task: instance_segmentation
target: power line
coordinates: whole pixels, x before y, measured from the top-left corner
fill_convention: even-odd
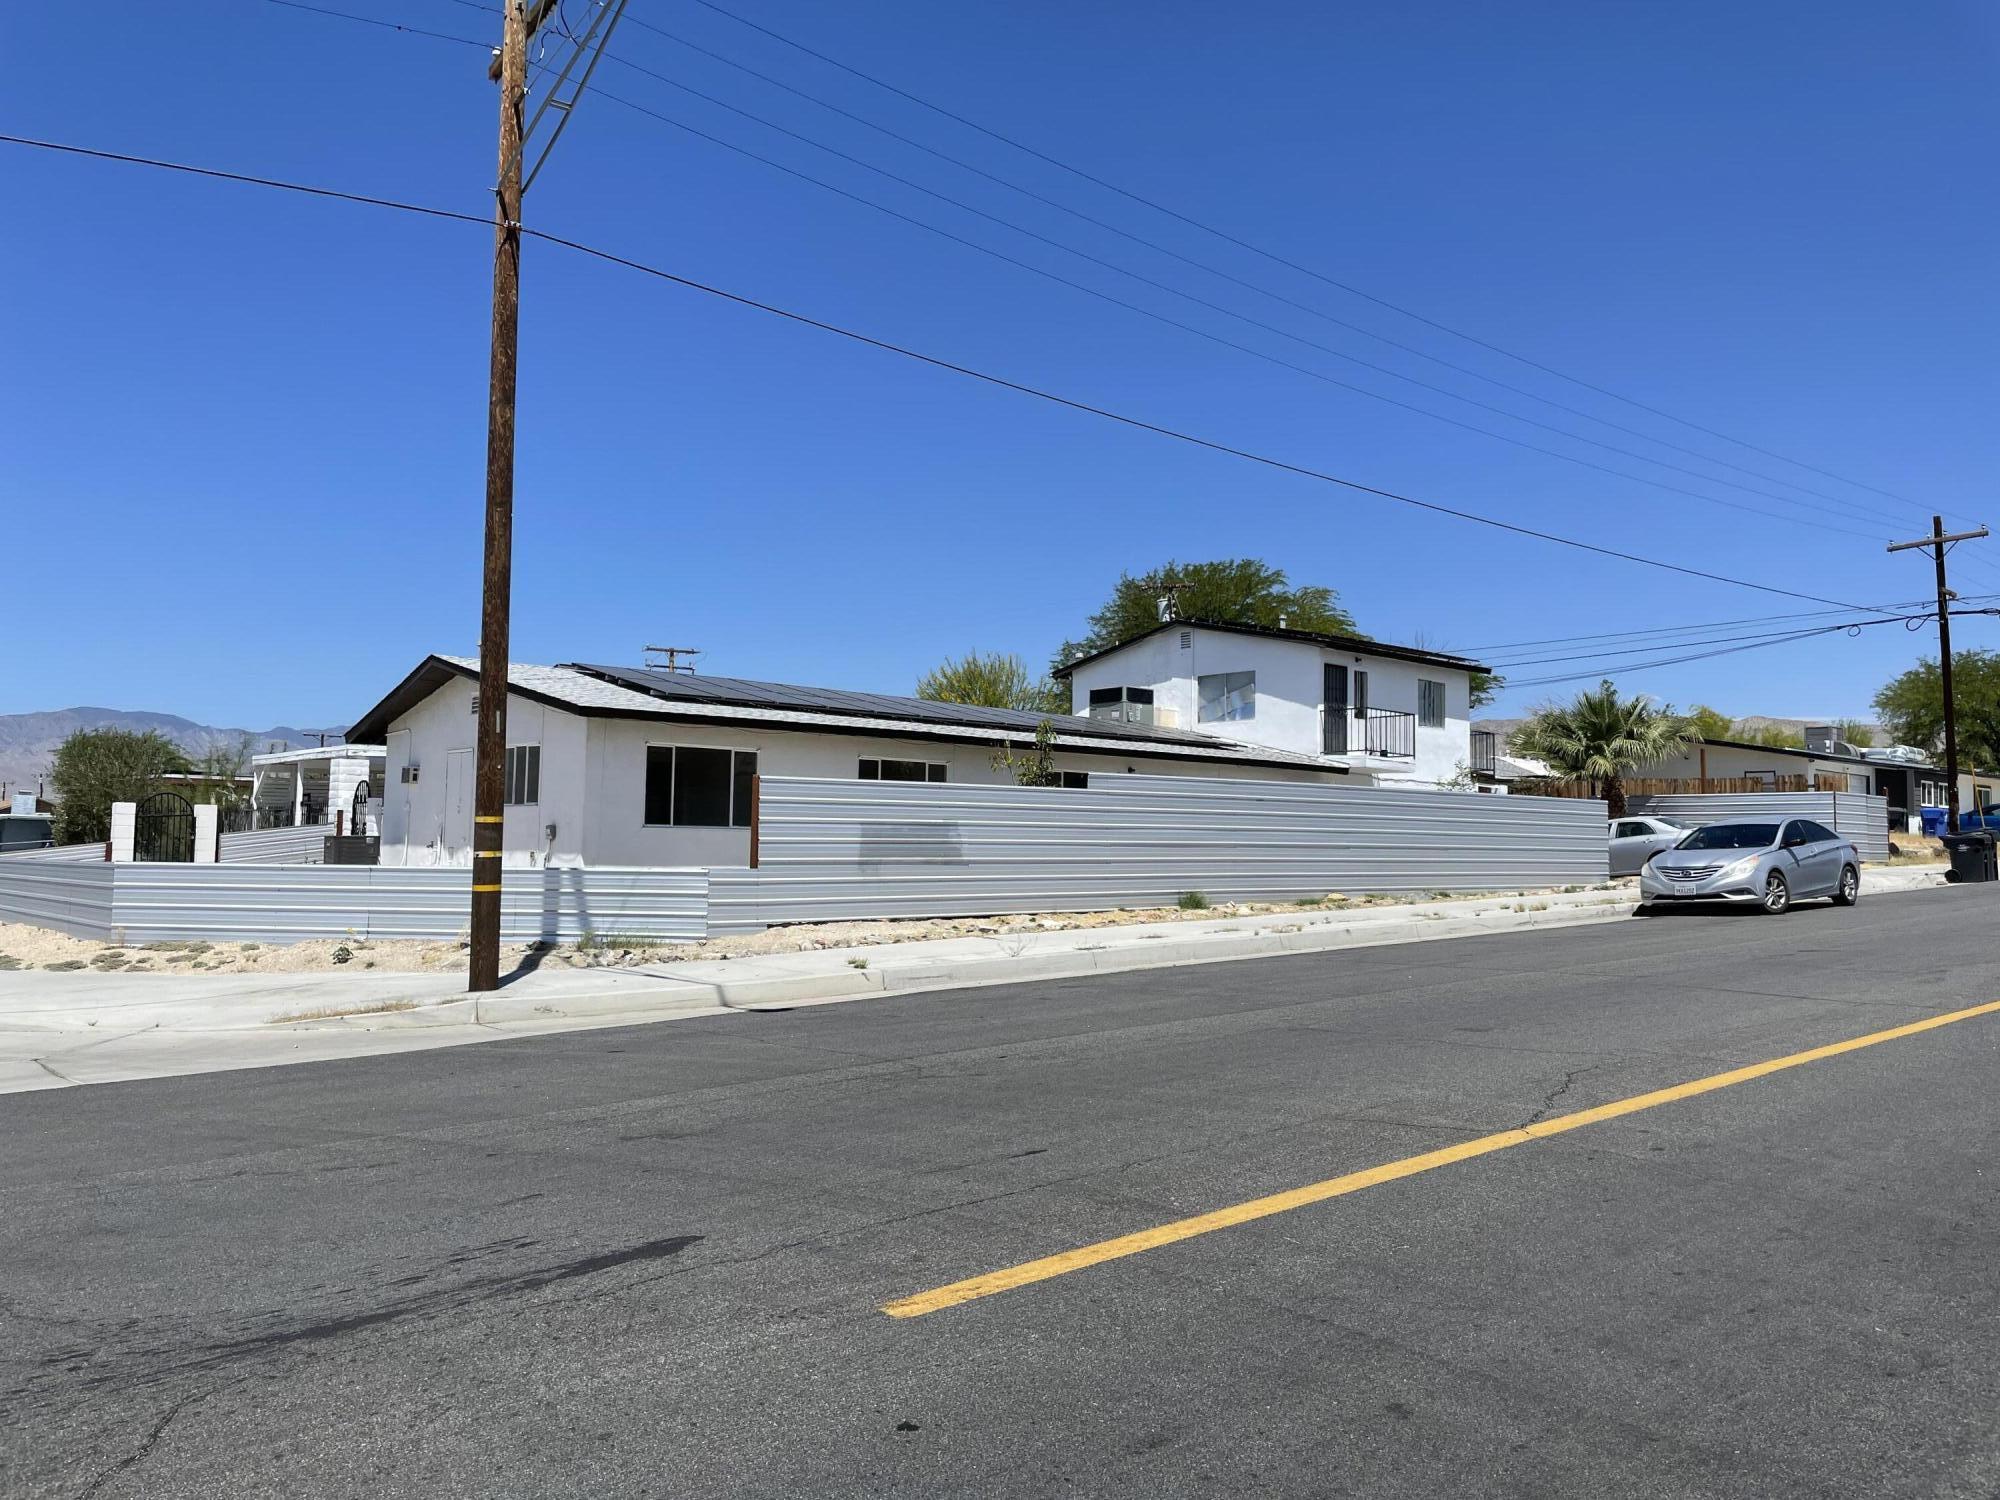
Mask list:
[[[1844,622],[1756,639],[1748,643],[1644,662],[1624,664],[1616,669],[1625,674],[1793,643],[1815,637],[1889,623],[1901,623],[1908,619],[1924,620],[1930,616],[1892,616],[1887,618]],[[1556,685],[1586,680],[1603,675],[1599,670],[1586,671],[1509,682],[1509,689]]]
[[[636,15],[631,22],[680,46],[951,165],[1130,242],[1339,327],[1464,376],[1686,455],[1852,508],[1865,520],[1875,517],[1850,500],[1719,457],[1565,403],[1352,322],[1104,220],[942,150],[693,41]],[[687,87],[613,54],[610,60],[683,88]],[[488,10],[481,0],[454,0],[473,9]]]
[[[1699,637],[1710,631],[1739,625],[1780,624],[1818,619],[1830,614],[1847,613],[1841,610],[1816,610],[1615,632],[1594,632],[1577,635],[1509,643],[1484,643],[1460,648],[1462,654],[1475,654],[1485,661],[1507,652],[1543,646],[1598,643],[1609,644],[1652,638],[1655,647],[1686,643],[1660,637]],[[1886,602],[1873,607],[1885,611],[1932,604],[1933,600],[1927,598]],[[2000,594],[1970,594],[1962,597],[1961,602],[1968,603],[2000,600]]]
[[[1092,184],[1261,257],[1405,317],[1556,378],[1710,436],[1855,487],[1910,505],[1920,505],[1913,499],[1753,444],[1541,363],[1330,276],[1109,181],[811,47],[769,27],[742,16],[711,0],[694,0],[704,8],[873,85]]]
[[[1615,468],[1474,424],[1375,391],[1169,316],[1036,265],[832,183],[597,86],[588,90],[612,102],[806,183],[1014,267],[1183,332],[1343,390],[1528,451],[1678,495],[1792,525],[1801,524],[1796,518]],[[1824,507],[1698,471],[1539,421],[1371,362],[1120,266],[938,191],[608,52],[611,60],[865,170],[1110,271],[1377,373],[1501,416],[1620,455],[1805,510],[1826,513]],[[1879,541],[1881,536],[1822,520],[1803,523],[1863,540]],[[317,14],[366,21],[370,19],[315,6]],[[271,0],[290,6],[295,0]]]
[[[1677,564],[1381,488],[1136,417],[929,354],[700,281],[619,254],[543,230],[519,226],[521,234],[700,293],[1001,389],[1197,448],[1300,477],[1512,534],[1672,573],[1809,602],[1861,609],[1865,606]],[[219,169],[1,133],[2,143],[403,211],[491,228],[490,219],[468,213]]]

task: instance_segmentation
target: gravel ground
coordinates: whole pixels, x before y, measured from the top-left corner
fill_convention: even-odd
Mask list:
[[[652,963],[739,957],[1027,931],[1054,931],[1307,910],[1387,906],[1448,898],[1478,899],[1502,893],[1432,893],[1416,895],[1328,895],[1315,901],[1222,903],[1197,909],[1163,908],[977,918],[877,920],[788,926],[696,943],[647,944],[611,939],[561,947],[545,955],[539,967],[626,967]],[[330,971],[338,967],[396,973],[446,972],[466,963],[466,945],[455,941],[317,940],[290,944],[178,942],[120,944],[76,938],[54,930],[0,922],[0,969],[157,973],[215,972],[264,973]],[[501,971],[516,967],[532,948],[518,943],[502,948]]]

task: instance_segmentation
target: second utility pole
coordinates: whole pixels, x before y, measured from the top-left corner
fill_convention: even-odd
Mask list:
[[[1945,558],[1948,545],[1960,541],[1983,538],[1989,534],[1983,525],[1975,531],[1946,535],[1941,516],[1933,516],[1933,533],[1927,538],[1890,544],[1889,552],[1922,548],[1934,552],[1947,784],[1947,829],[1951,834],[1959,832],[1958,762],[1952,656],[1949,625],[1951,593],[1948,587]]]
[[[500,118],[492,320],[479,686],[476,722],[469,972],[469,991],[492,991],[498,986],[508,672],[522,178],[522,127],[528,30],[524,0],[503,0],[503,43],[499,60]]]

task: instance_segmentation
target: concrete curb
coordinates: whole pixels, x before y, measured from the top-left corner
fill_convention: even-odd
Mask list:
[[[78,979],[91,999],[75,1006],[50,1005],[55,994],[38,984],[34,1004],[9,1010],[0,998],[0,1035],[59,1039],[122,1032],[234,1035],[489,1028],[674,1019],[847,1002],[872,997],[1020,983],[1626,920],[1635,905],[1632,886],[1606,890],[1467,898],[1385,907],[1278,912],[1229,918],[943,939],[638,968],[547,972],[475,999],[456,989],[440,997],[451,976],[377,975],[358,985],[349,976],[309,975],[289,989],[280,976],[230,976],[189,987],[202,993],[182,996],[182,976]],[[1876,895],[1944,884],[1942,866],[1870,869],[1863,893]],[[404,1010],[370,1010],[367,1006],[406,999],[418,1002]],[[281,1018],[316,1008],[337,1012],[296,1021]]]

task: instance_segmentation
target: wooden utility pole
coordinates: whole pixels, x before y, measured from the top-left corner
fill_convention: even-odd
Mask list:
[[[499,155],[493,283],[478,712],[475,729],[475,769],[470,930],[469,991],[486,992],[498,987],[504,783],[510,618],[511,558],[519,290],[522,142],[528,27],[524,0],[503,0],[503,38],[499,64],[500,106]]]
[[[1889,545],[1890,552],[1914,549],[1931,550],[1934,555],[1943,711],[1947,784],[1947,828],[1950,833],[1959,833],[1958,761],[1952,655],[1949,623],[1952,594],[1947,585],[1946,554],[1949,544],[1983,538],[1990,534],[1985,526],[1966,533],[1945,534],[1941,516],[1933,516],[1933,533],[1928,537]]]

